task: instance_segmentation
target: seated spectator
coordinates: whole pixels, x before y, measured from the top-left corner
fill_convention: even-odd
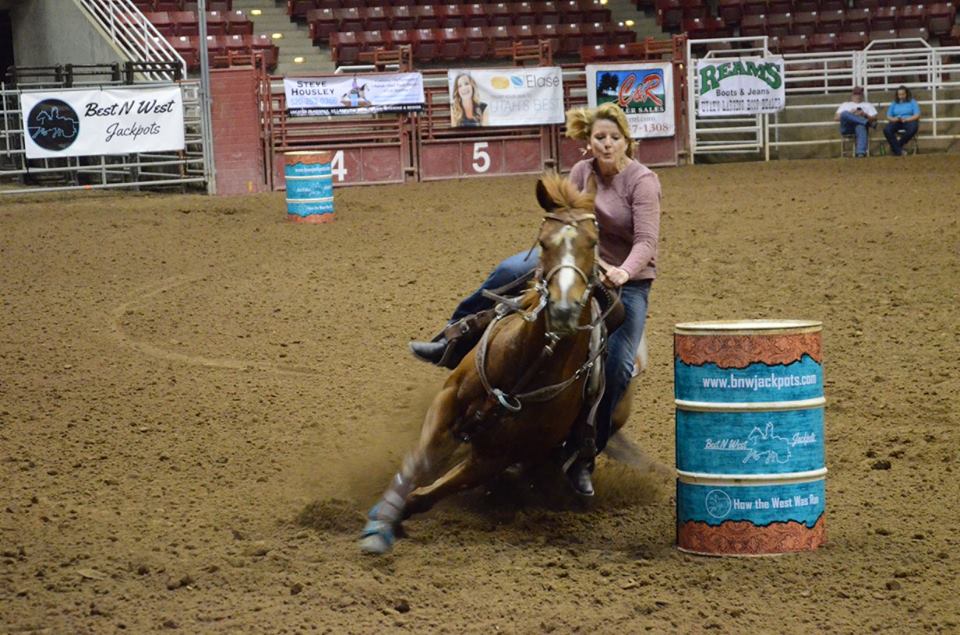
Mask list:
[[[920,109],[916,100],[912,98],[911,91],[904,86],[899,86],[894,100],[889,106],[887,112],[888,122],[884,129],[884,134],[895,156],[906,156],[902,148],[917,134],[919,127]]]
[[[868,132],[869,127],[876,128],[877,110],[873,105],[864,100],[864,91],[862,87],[857,86],[852,89],[851,100],[840,105],[835,114],[835,120],[840,122],[840,129],[841,135],[856,135],[855,153],[858,158],[866,156],[869,141]]]

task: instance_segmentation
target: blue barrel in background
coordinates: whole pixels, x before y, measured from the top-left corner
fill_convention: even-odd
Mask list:
[[[284,173],[286,184],[286,199],[288,219],[295,222],[308,223],[324,223],[334,220],[334,201],[331,162],[331,153],[326,151],[298,151],[285,153]]]
[[[677,543],[680,550],[707,555],[764,555],[815,549],[825,541],[825,500],[824,411],[821,323],[810,321],[744,321],[683,323],[675,327],[675,369],[677,493]]]

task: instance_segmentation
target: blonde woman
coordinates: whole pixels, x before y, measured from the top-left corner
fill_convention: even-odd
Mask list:
[[[606,388],[596,415],[596,448],[580,448],[580,458],[572,464],[567,476],[578,493],[589,497],[594,493],[591,476],[596,452],[602,451],[610,436],[613,413],[631,379],[644,328],[650,289],[656,274],[656,259],[659,231],[661,188],[656,174],[633,158],[636,143],[630,135],[628,122],[622,110],[613,102],[594,109],[575,109],[567,112],[567,136],[586,142],[585,158],[573,166],[569,179],[582,191],[589,189],[591,179],[596,186],[595,209],[600,229],[600,257],[606,269],[605,282],[610,286],[620,288],[625,312],[624,322],[609,337],[605,367]],[[529,276],[538,262],[539,254],[534,250],[514,255],[500,263],[476,292],[461,302],[453,314],[449,324],[458,323],[458,328],[447,329],[430,342],[412,342],[410,348],[416,357],[432,363],[453,368],[472,347],[479,334],[449,340],[443,333],[469,330],[471,316],[491,307],[493,302],[483,295],[483,290],[497,289]]]
[[[452,127],[473,127],[488,126],[488,119],[487,104],[479,100],[479,91],[476,83],[468,73],[461,73],[455,78],[453,100],[451,109]]]

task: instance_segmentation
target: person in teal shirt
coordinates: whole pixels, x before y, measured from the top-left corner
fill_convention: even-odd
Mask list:
[[[911,91],[904,86],[899,86],[896,92],[895,100],[890,103],[887,112],[888,123],[884,128],[884,134],[895,156],[906,156],[902,148],[917,134],[919,127],[920,109],[916,100],[912,98]]]

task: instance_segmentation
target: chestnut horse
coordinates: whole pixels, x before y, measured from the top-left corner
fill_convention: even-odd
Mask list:
[[[540,264],[534,286],[520,300],[517,312],[499,311],[478,345],[453,370],[427,412],[417,447],[408,455],[380,501],[371,510],[361,540],[361,549],[368,553],[385,553],[391,549],[401,519],[426,510],[448,494],[478,486],[516,463],[529,465],[546,460],[567,439],[576,424],[592,448],[591,426],[584,425],[602,390],[603,317],[592,297],[599,287],[597,248],[599,230],[594,216],[593,192],[581,193],[569,180],[549,174],[537,182],[536,196],[545,213],[539,234]],[[623,424],[629,403],[622,403],[615,417],[615,428]]]

